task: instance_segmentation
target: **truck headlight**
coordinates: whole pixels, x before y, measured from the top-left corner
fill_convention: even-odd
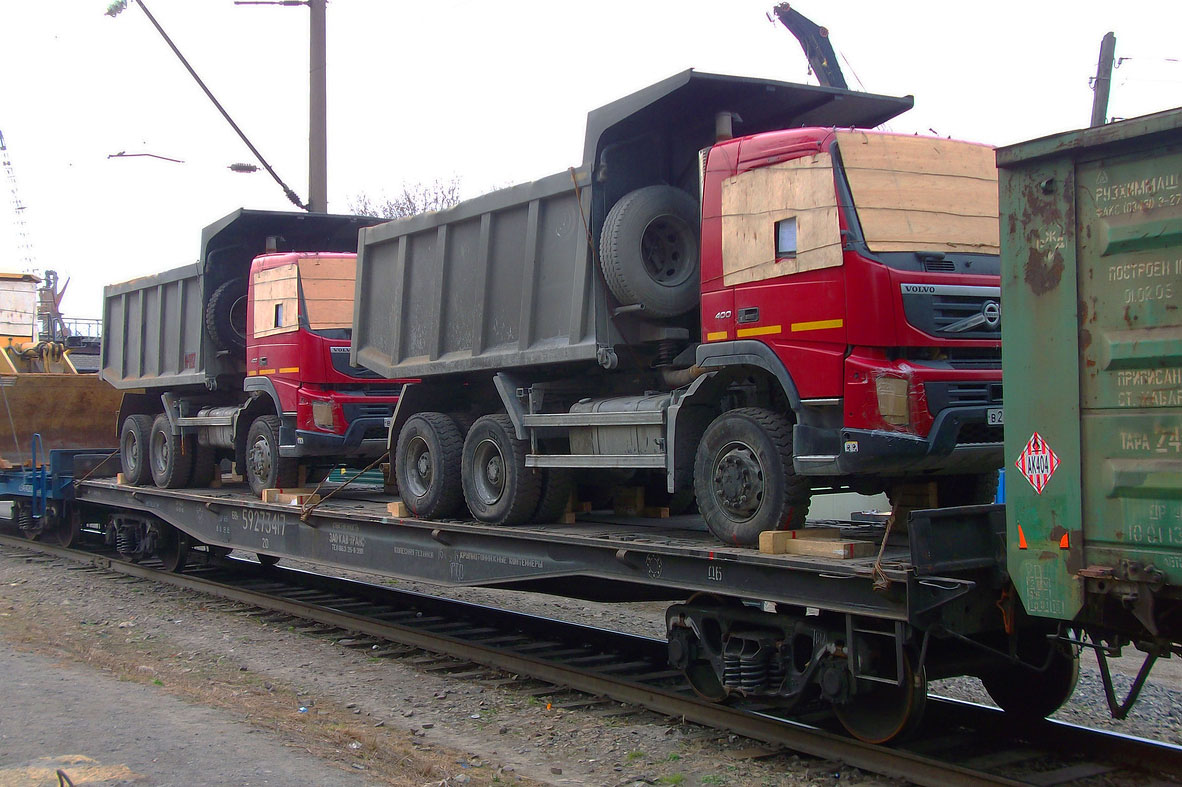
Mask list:
[[[313,421],[315,426],[321,429],[332,430],[334,426],[333,406],[331,402],[313,402],[311,406]]]
[[[879,412],[884,422],[897,426],[907,426],[910,422],[910,412],[908,396],[909,385],[907,380],[903,378],[886,376],[876,378],[876,389]]]

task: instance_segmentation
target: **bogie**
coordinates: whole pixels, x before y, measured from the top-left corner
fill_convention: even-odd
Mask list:
[[[693,689],[702,697],[719,703],[738,696],[772,702],[785,712],[803,701],[820,699],[830,704],[839,720],[852,735],[869,742],[883,743],[905,737],[918,726],[926,703],[926,677],[910,646],[903,647],[904,659],[899,663],[895,647],[874,648],[864,637],[848,641],[849,630],[841,618],[765,612],[730,599],[699,596],[667,610],[669,664],[682,671]],[[883,633],[873,635],[870,639],[891,642]]]

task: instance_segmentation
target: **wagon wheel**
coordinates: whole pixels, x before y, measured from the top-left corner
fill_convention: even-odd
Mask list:
[[[169,525],[160,525],[160,539],[157,549],[157,554],[167,572],[174,573],[181,573],[185,568],[191,544],[191,539],[187,534]]]
[[[1027,663],[1048,665],[1045,670],[1035,670],[1020,664],[1004,664],[981,675],[982,683],[992,699],[1010,716],[1027,721],[1033,721],[1047,717],[1061,707],[1073,694],[1079,675],[1079,657],[1071,648],[1035,635],[1020,642],[1018,652]]]
[[[66,515],[61,518],[54,530],[55,539],[59,546],[68,548],[73,546],[81,540],[81,514],[76,506],[72,506]]]
[[[848,703],[834,705],[834,712],[840,722],[851,735],[868,743],[879,744],[903,738],[915,730],[921,721],[927,698],[926,673],[922,668],[917,672],[914,667],[914,655],[908,650],[904,650],[904,680],[902,685],[860,682],[859,691]]]

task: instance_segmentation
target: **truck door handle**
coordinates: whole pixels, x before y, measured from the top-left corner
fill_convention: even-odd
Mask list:
[[[738,310],[737,323],[751,323],[759,321],[759,307],[750,307]]]

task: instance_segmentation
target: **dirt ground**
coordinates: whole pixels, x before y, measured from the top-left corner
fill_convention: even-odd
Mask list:
[[[574,694],[542,698],[521,690],[425,671],[409,660],[382,659],[246,615],[223,610],[217,600],[112,574],[67,569],[65,565],[0,556],[0,669],[20,692],[5,692],[6,708],[0,716],[0,787],[10,784],[57,784],[52,768],[63,767],[76,784],[332,784],[457,785],[462,784],[663,785],[884,784],[883,780],[837,764],[772,751],[752,741],[642,713],[619,714],[619,706],[567,710],[562,704],[585,699]]]

